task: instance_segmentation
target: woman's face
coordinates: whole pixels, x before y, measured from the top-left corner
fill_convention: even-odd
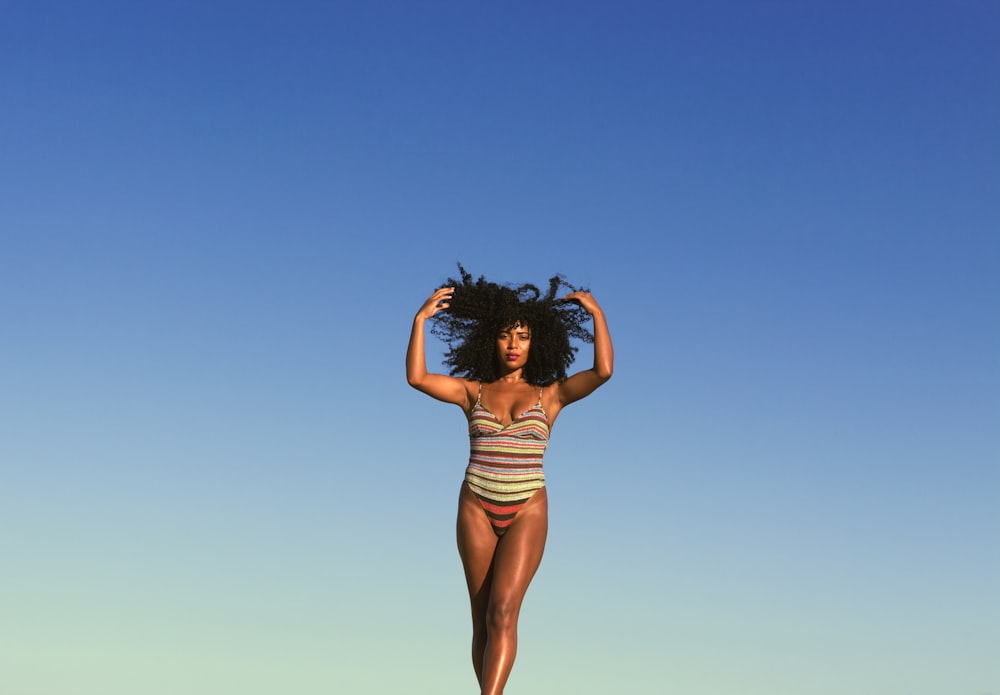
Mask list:
[[[524,367],[527,361],[530,346],[531,334],[528,326],[518,322],[499,333],[496,341],[499,360],[501,364],[506,370],[511,371]]]

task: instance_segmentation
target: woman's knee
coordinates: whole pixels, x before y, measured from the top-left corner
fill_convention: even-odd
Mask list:
[[[517,620],[521,603],[512,599],[500,599],[491,602],[487,612],[487,626],[490,631],[507,630],[516,628]]]

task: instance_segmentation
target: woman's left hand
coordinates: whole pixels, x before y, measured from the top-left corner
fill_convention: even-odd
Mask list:
[[[562,298],[565,300],[574,301],[580,304],[589,314],[594,315],[599,312],[601,312],[601,308],[597,302],[589,292],[578,291],[567,294]]]

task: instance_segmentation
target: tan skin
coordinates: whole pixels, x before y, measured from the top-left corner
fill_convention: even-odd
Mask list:
[[[468,486],[463,482],[459,497],[457,525],[457,541],[470,597],[473,627],[472,660],[482,695],[501,695],[513,666],[517,643],[517,619],[529,584],[541,562],[548,528],[547,496],[544,487],[533,494],[501,537],[497,537],[482,507]],[[505,425],[536,404],[540,387],[528,383],[522,375],[531,344],[531,327],[517,324],[497,335],[497,356],[501,369],[501,378],[482,386],[481,404]],[[479,382],[426,371],[424,322],[448,307],[454,288],[438,289],[427,299],[415,316],[407,353],[407,377],[409,385],[441,401],[459,405],[468,417],[481,391]],[[613,375],[613,349],[603,310],[588,292],[572,292],[564,298],[578,302],[594,320],[594,366],[541,389],[541,402],[551,428],[563,407],[588,396]]]

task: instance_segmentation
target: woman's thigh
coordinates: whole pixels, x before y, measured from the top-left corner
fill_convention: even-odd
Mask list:
[[[491,603],[506,610],[518,610],[528,587],[539,566],[543,555],[548,530],[548,514],[547,495],[544,488],[537,491],[519,512],[497,544],[493,559]]]
[[[473,610],[474,617],[484,618],[489,598],[494,556],[499,540],[478,500],[464,482],[459,497],[458,514],[456,528],[457,544],[465,575]]]

